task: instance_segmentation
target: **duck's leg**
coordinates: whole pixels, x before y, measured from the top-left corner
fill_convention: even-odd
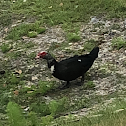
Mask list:
[[[70,82],[68,80],[65,86],[64,84],[63,88],[62,86],[61,89],[65,89],[70,87]]]
[[[83,74],[81,79],[81,83],[84,83],[84,74]]]
[[[81,80],[81,81],[78,85],[80,86],[84,84],[84,75],[83,73]]]

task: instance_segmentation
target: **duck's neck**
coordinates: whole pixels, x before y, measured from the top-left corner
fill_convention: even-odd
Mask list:
[[[55,66],[57,62],[54,58],[50,59],[47,60],[48,68],[51,68],[51,66]]]

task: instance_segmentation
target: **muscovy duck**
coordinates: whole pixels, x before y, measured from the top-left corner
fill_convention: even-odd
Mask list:
[[[67,59],[63,60],[59,62],[56,61],[50,54],[46,52],[42,52],[38,53],[38,56],[37,54],[36,59],[42,58],[47,60],[48,68],[50,68],[53,76],[61,80],[67,81],[67,85],[66,83],[65,87],[69,87],[69,81],[75,80],[77,78],[81,76],[82,76],[81,81],[81,85],[84,81],[84,75],[89,69],[92,65],[95,59],[98,57],[99,47],[95,47],[89,54],[81,55],[80,56],[76,55]]]

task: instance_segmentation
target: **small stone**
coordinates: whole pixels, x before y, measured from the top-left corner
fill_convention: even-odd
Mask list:
[[[28,94],[33,93],[33,91],[27,91]]]
[[[93,23],[94,24],[99,22],[99,19],[95,18],[97,17],[95,16],[91,18],[90,23]]]
[[[21,38],[24,40],[29,38],[30,37],[24,36]]]
[[[59,5],[60,7],[63,6],[63,3],[60,3]]]
[[[32,80],[37,80],[38,78],[39,77],[33,76],[32,75]]]
[[[70,46],[74,44],[73,43],[69,43]]]
[[[113,112],[116,113],[117,113],[121,111],[124,111],[124,109],[120,109]]]
[[[16,70],[15,73],[21,74],[22,72],[22,70]]]
[[[82,50],[85,48],[81,46],[79,49]]]
[[[28,111],[30,107],[28,107],[24,109],[24,111]]]
[[[61,58],[62,58],[66,57],[63,55],[58,56]]]
[[[19,95],[19,91],[17,90],[16,90],[12,92],[16,95]]]
[[[79,43],[74,43],[74,46],[77,46],[78,44]]]

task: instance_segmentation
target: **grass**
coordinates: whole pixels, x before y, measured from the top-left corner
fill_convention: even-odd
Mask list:
[[[112,41],[112,47],[118,50],[122,48],[126,48],[126,41],[121,37],[116,37],[118,38],[114,38]]]
[[[45,31],[45,28],[39,29],[38,32],[36,30],[36,26],[42,27],[41,24],[46,24],[50,26],[54,25],[58,25],[61,24],[63,29],[68,33],[77,33],[81,24],[81,22],[87,22],[92,15],[96,15],[94,16],[101,15],[107,15],[105,16],[110,18],[117,17],[124,17],[125,14],[126,16],[126,12],[123,10],[126,10],[125,3],[125,1],[123,0],[120,1],[116,0],[108,0],[110,1],[102,0],[85,0],[71,1],[65,0],[62,2],[60,0],[57,0],[56,2],[53,0],[46,1],[44,0],[33,0],[31,1],[27,0],[26,2],[22,2],[22,0],[19,0],[14,3],[8,2],[12,11],[10,18],[7,21],[3,21],[7,23],[9,22],[6,22],[10,19],[11,20],[14,18],[19,19],[23,21],[26,19],[31,19],[35,23],[35,19],[36,20],[38,21],[40,25],[34,24],[36,25],[34,27],[28,25],[30,24],[22,24],[16,27],[11,31],[9,33],[7,39],[11,39],[16,40],[21,38],[21,36],[26,35],[27,35],[30,29],[27,27],[30,27],[34,31],[38,33]],[[77,36],[68,37],[69,40],[70,38],[70,41],[76,41],[80,40],[80,38],[77,34]],[[7,17],[4,12],[3,16],[6,17]],[[4,4],[3,1],[2,4]],[[62,3],[62,6],[60,4]],[[9,9],[6,10],[9,11]],[[24,8],[25,6],[25,10]],[[10,22],[11,25],[11,21]]]
[[[27,55],[27,58],[31,59],[35,59],[33,58],[37,55],[36,54],[35,52],[31,52],[30,54],[26,54],[26,50],[27,51],[33,48],[34,48],[34,47],[36,44],[30,41],[28,42],[24,42],[22,41],[18,42],[12,41],[14,42],[8,42],[7,44],[3,43],[1,46],[1,49],[4,54],[5,52],[5,56],[8,58],[12,59],[16,59],[20,58],[20,57],[25,55],[26,57]],[[22,50],[23,48],[23,52]]]
[[[97,0],[87,1],[86,0],[84,1],[80,0],[76,1],[69,1],[65,0],[61,3],[63,3],[63,6],[60,6],[61,1],[59,0],[55,2],[54,0],[47,1],[41,0],[43,1],[37,0],[33,1],[29,2],[29,1],[24,2],[24,3],[19,0],[12,6],[13,11],[18,14],[20,11],[20,14],[24,14],[25,16],[29,16],[29,15],[33,16],[37,16],[38,20],[41,16],[43,18],[41,19],[47,23],[55,25],[58,24],[65,23],[66,21],[69,22],[76,22],[85,20],[90,17],[90,14],[96,13],[96,14],[104,12],[105,13],[112,17],[114,16],[115,17],[122,16],[123,14],[121,11],[126,9],[125,6],[126,5],[122,3],[124,2],[123,0],[119,1],[110,0],[110,1],[101,0],[95,1]],[[89,3],[90,1],[90,5]],[[24,8],[25,6],[25,10]],[[107,13],[108,12],[110,13]]]
[[[37,32],[31,31],[32,32],[28,32],[28,37],[33,38],[37,37]]]
[[[21,37],[25,36],[32,37],[36,37],[37,35],[38,34],[43,33],[47,30],[44,28],[40,28],[41,26],[40,22],[37,22],[33,23],[28,23],[30,24],[23,23],[17,26],[13,27],[6,38],[7,39],[17,40],[21,39]]]
[[[116,99],[110,103],[109,107],[107,106],[100,106],[101,111],[97,111],[91,114],[89,114],[86,116],[81,117],[72,115],[71,114],[66,116],[54,119],[52,115],[59,109],[57,108],[62,108],[64,103],[64,99],[62,99],[58,102],[54,100],[50,102],[48,106],[49,106],[48,110],[50,109],[51,114],[43,117],[41,119],[36,117],[38,116],[33,112],[31,112],[29,113],[27,118],[24,117],[22,113],[20,108],[17,104],[13,102],[9,102],[7,108],[8,115],[9,117],[9,121],[10,125],[14,126],[18,124],[19,125],[21,125],[23,122],[23,125],[27,125],[32,124],[39,126],[40,124],[43,125],[41,126],[49,124],[48,125],[54,124],[52,125],[70,126],[82,125],[87,126],[106,126],[115,125],[113,126],[125,125],[126,121],[125,122],[126,116],[125,118],[126,111],[125,109],[126,105],[126,101],[123,101],[125,100],[118,98],[120,99]],[[40,108],[47,108],[47,106],[43,107]],[[47,111],[46,109],[45,113]],[[35,119],[37,120],[34,120]],[[17,121],[18,120],[20,121]]]
[[[110,125],[116,126],[125,125],[126,120],[125,122],[126,117],[125,116],[126,113],[125,106],[126,108],[125,101],[118,99],[117,98],[114,102],[113,101],[109,107],[105,106],[100,110],[102,111],[96,111],[96,113],[92,114],[87,115],[89,116],[84,116],[81,118],[80,118],[76,116],[71,116],[66,118],[68,119],[63,119],[63,118],[55,120],[55,124],[60,124],[62,126],[74,126],[78,125],[91,126],[112,126]],[[121,110],[119,112],[115,111],[117,110]]]
[[[1,49],[3,53],[5,53],[9,51],[13,48],[10,44],[6,44],[4,42],[1,46]]]
[[[10,9],[11,3],[10,5],[10,1],[6,1],[6,2],[3,0],[1,0],[0,3],[0,26],[3,27],[7,26],[11,24],[12,24],[12,13]]]
[[[85,89],[94,89],[95,87],[95,83],[94,85],[93,81],[89,81],[85,83],[84,86]]]
[[[81,40],[80,36],[75,33],[68,33],[67,36],[69,42],[76,42]]]
[[[90,40],[89,40],[84,43],[84,50],[89,51],[91,51],[96,45],[97,47],[97,41],[96,41],[92,39]]]

